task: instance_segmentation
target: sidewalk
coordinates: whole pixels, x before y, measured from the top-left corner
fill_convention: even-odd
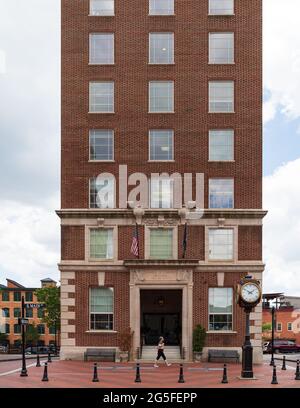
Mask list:
[[[205,363],[184,365],[184,384],[178,384],[179,370],[179,364],[174,364],[170,367],[162,366],[155,368],[149,364],[141,364],[141,383],[135,383],[135,364],[105,363],[98,363],[99,368],[98,372],[100,383],[92,383],[93,371],[93,363],[78,361],[55,361],[48,364],[48,372],[49,382],[42,382],[43,367],[39,368],[33,366],[28,368],[28,377],[20,377],[20,371],[7,373],[3,369],[0,378],[0,388],[115,388],[160,388],[164,387],[171,388],[249,388],[300,388],[300,381],[295,380],[295,371],[291,366],[285,372],[278,366],[277,372],[279,385],[271,385],[272,375],[272,368],[267,364],[255,366],[255,372],[256,380],[240,380],[241,364],[228,364],[228,384],[221,384],[223,371],[222,364],[211,364]]]

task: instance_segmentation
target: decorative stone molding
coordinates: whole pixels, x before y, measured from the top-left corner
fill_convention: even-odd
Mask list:
[[[219,227],[224,227],[225,225],[226,219],[224,218],[218,218],[217,221]]]
[[[133,209],[133,213],[135,217],[136,221],[137,224],[141,225],[142,223],[142,219],[145,213],[145,210],[139,207]]]
[[[105,220],[104,218],[97,218],[97,224],[99,227],[104,226]]]

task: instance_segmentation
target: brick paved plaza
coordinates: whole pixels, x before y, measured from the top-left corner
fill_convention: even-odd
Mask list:
[[[0,363],[0,388],[99,388],[158,388],[162,387],[179,388],[250,388],[300,388],[300,381],[295,381],[295,368],[288,366],[286,371],[282,371],[278,364],[278,385],[271,385],[272,373],[271,367],[266,363],[262,365],[255,366],[255,374],[258,380],[242,380],[238,378],[242,367],[238,364],[228,364],[228,384],[221,384],[222,374],[222,364],[188,364],[184,366],[184,384],[178,384],[179,365],[175,364],[170,367],[161,366],[157,369],[149,364],[141,364],[141,375],[142,383],[138,384],[134,383],[135,375],[134,364],[125,364],[101,363],[98,373],[100,379],[99,383],[92,383],[93,371],[93,363],[78,361],[54,361],[48,364],[49,368],[48,372],[49,382],[42,382],[43,367],[30,366],[33,362],[28,363],[28,377],[20,377],[20,371],[14,371],[20,368],[21,362]]]

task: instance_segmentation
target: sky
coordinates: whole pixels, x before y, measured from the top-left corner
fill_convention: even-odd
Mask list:
[[[60,93],[60,0],[0,0],[0,283],[5,283],[6,276],[29,286],[38,286],[41,278],[50,277],[59,281],[59,275],[56,265],[59,260],[60,236],[59,220],[54,211],[60,207],[59,193]],[[264,208],[269,211],[264,223],[264,259],[266,266],[264,277],[264,292],[278,291],[300,296],[300,183],[298,179],[300,175],[300,33],[299,26],[300,0],[263,0],[264,7]]]

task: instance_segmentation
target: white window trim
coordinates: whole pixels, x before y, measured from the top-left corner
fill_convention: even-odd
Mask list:
[[[287,330],[289,331],[293,331],[293,326],[292,322],[288,322],[287,325]],[[289,329],[289,324],[291,327],[291,329]]]
[[[162,31],[158,32],[149,32],[148,41],[148,65],[164,65],[162,66],[169,65],[175,65],[175,34],[176,33],[167,31],[165,32]],[[150,47],[151,42],[150,39],[152,34],[172,34],[173,38],[173,62],[167,63],[160,63],[162,62],[156,63],[150,62],[151,56],[151,45]]]
[[[89,61],[88,65],[95,66],[107,66],[105,65],[111,66],[115,65],[116,54],[115,45],[115,33],[113,32],[93,32],[89,33],[89,42],[88,46],[89,52]],[[111,63],[94,63],[90,62],[91,56],[91,39],[92,35],[112,35],[113,37],[113,62]]]
[[[110,226],[98,226],[88,225],[90,226],[85,226],[85,261],[88,262],[92,263],[111,264],[112,262],[116,262],[118,258],[118,227],[114,225]],[[100,259],[98,258],[91,258],[90,253],[90,230],[92,229],[109,229],[113,230],[113,257],[111,258]]]
[[[175,162],[174,157],[174,141],[175,139],[174,134],[174,130],[172,129],[149,129],[148,134],[148,162]],[[150,138],[151,131],[171,131],[172,133],[172,159],[168,160],[163,160],[151,159],[151,136]]]
[[[228,115],[233,114],[235,113],[236,103],[236,81],[231,79],[225,80],[220,80],[216,79],[216,80],[209,79],[208,82],[208,113],[211,114],[223,114]],[[210,108],[211,103],[210,100],[210,83],[214,83],[212,82],[221,83],[233,83],[233,110],[231,111],[211,111]]]
[[[222,263],[224,264],[228,264],[237,263],[238,259],[238,226],[235,226],[227,225],[223,227],[213,226],[205,226],[205,262],[211,264],[215,263],[218,264]],[[212,229],[232,229],[233,231],[233,259],[227,260],[225,259],[213,260],[209,258],[209,230],[211,230]]]
[[[115,291],[114,287],[108,286],[98,286],[99,289],[100,288],[108,288],[113,289],[113,329],[106,330],[100,329],[101,330],[91,329],[91,305],[90,301],[91,297],[91,289],[96,288],[98,288],[95,286],[89,288],[88,308],[89,316],[88,330],[84,332],[89,333],[116,333],[115,328]]]
[[[282,332],[282,324],[283,323],[279,322],[277,323],[276,324],[276,331],[278,332]],[[278,326],[279,324],[281,328],[279,329],[278,330]]]
[[[206,327],[210,327],[210,315],[212,314],[217,315],[217,313],[210,313],[209,308],[209,290],[212,289],[232,289],[232,313],[230,313],[230,314],[232,317],[232,329],[230,330],[219,330],[221,331],[215,330],[208,330],[207,333],[215,333],[213,334],[222,333],[220,334],[229,333],[236,333],[236,331],[234,329],[234,311],[235,313],[234,306],[234,287],[228,286],[221,286],[223,287],[217,286],[210,286],[212,287],[208,287],[208,326]],[[227,314],[229,315],[229,313],[221,313],[223,314]]]
[[[115,162],[115,133],[113,129],[89,129],[88,137],[89,139],[89,162]],[[95,160],[91,159],[91,144],[90,131],[92,131],[93,130],[98,130],[100,131],[105,130],[112,131],[112,159],[102,160],[98,160],[100,159]],[[90,197],[89,195],[89,199],[90,201]],[[115,201],[116,203],[116,198]]]
[[[221,210],[224,209],[234,209],[235,207],[235,178],[233,177],[210,177],[208,180],[208,208],[211,209]],[[217,208],[215,207],[211,208],[210,204],[210,195],[211,197],[210,190],[210,180],[232,180],[233,182],[233,195],[232,199],[233,205],[232,207],[228,207],[224,208],[225,207]]]
[[[113,80],[90,80],[89,83],[88,98],[89,98],[88,104],[89,102],[89,107],[88,114],[102,114],[100,115],[109,114],[107,115],[115,114],[115,81]],[[113,84],[113,111],[108,111],[110,112],[104,111],[99,111],[93,112],[95,111],[90,111],[90,84],[93,83],[104,83],[104,82]]]
[[[233,13],[231,14],[224,14],[210,13],[210,1],[208,1],[208,16],[210,16],[217,17],[215,16],[224,17],[230,17],[235,15],[235,0],[233,0]]]
[[[235,129],[231,128],[227,128],[221,129],[223,128],[217,128],[219,129],[213,128],[215,129],[209,129],[208,132],[208,159],[210,156],[210,132],[224,132],[229,131],[233,133],[233,159],[231,160],[210,160],[209,158],[208,162],[217,163],[221,162],[222,163],[234,163],[235,161],[235,150],[236,138],[236,134]]]
[[[115,1],[113,1],[114,6],[113,13],[113,14],[106,15],[104,14],[105,15],[98,14],[100,15],[95,14],[91,14],[91,1],[89,1],[89,12],[88,16],[91,17],[111,17],[115,16]]]
[[[175,16],[176,0],[174,0],[174,2],[173,13],[171,14],[151,14],[150,11],[151,11],[150,8],[150,1],[148,0],[149,4],[148,9],[148,16],[155,17],[159,16],[159,17],[163,16],[161,17]]]
[[[233,31],[212,31],[214,32],[209,32],[209,37],[208,41],[209,43],[208,47],[209,51],[208,56],[208,64],[211,65],[235,65],[236,57],[235,35],[235,32]],[[210,59],[211,39],[213,34],[232,34],[233,36],[233,61],[231,62],[224,62],[218,63],[220,62],[211,62]]]
[[[110,211],[108,210],[116,209],[117,201],[117,188],[116,179],[117,178],[113,177],[114,183],[114,207],[112,208],[97,208],[99,207],[93,208],[91,206],[91,181],[92,177],[90,177],[88,181],[88,186],[89,184],[88,191],[88,195],[89,209],[93,210],[97,210],[97,209],[105,211]],[[92,162],[94,162],[93,160]],[[96,176],[95,178],[97,178]]]
[[[155,114],[153,115],[162,114],[174,114],[175,112],[175,81],[173,80],[149,80],[148,83],[148,114]],[[173,84],[173,110],[171,111],[154,111],[156,112],[150,111],[151,102],[150,93],[150,84],[154,82],[156,83],[159,82],[165,83],[168,82],[172,82]]]
[[[144,238],[145,244],[145,259],[150,259],[154,261],[159,261],[159,259],[155,259],[150,257],[150,231],[154,229],[167,229],[172,230],[173,236],[173,258],[171,258],[175,260],[178,259],[178,227],[176,226],[161,226],[163,227],[155,226],[145,226],[145,240]]]

